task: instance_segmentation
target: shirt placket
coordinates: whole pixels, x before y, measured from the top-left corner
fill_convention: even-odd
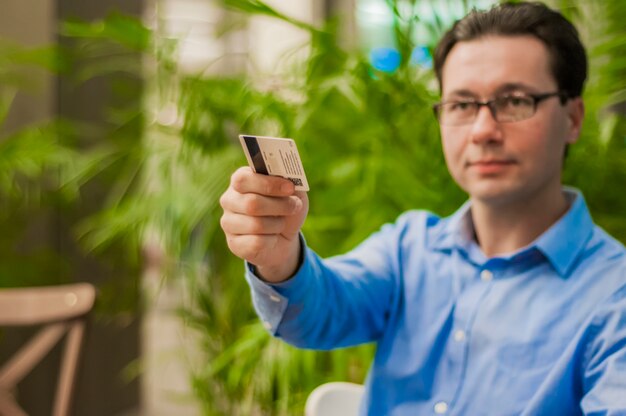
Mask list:
[[[446,345],[446,356],[448,367],[447,372],[451,380],[457,380],[456,385],[448,384],[449,390],[440,392],[434,400],[433,409],[433,414],[437,415],[448,414],[454,414],[454,405],[465,381],[465,375],[468,364],[468,346],[472,336],[472,326],[478,311],[483,301],[491,290],[495,276],[498,272],[488,262],[480,266],[471,266],[467,264],[457,274],[457,278],[461,279],[469,274],[472,280],[458,295],[456,303],[449,341]]]

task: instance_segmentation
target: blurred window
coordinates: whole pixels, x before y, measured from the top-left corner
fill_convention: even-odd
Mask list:
[[[403,27],[414,24],[411,42],[414,46],[409,62],[424,68],[431,68],[432,62],[430,50],[436,43],[441,35],[458,19],[462,17],[473,8],[485,9],[496,3],[498,0],[420,0],[414,1],[406,0],[397,2],[397,13],[393,12],[387,0],[356,0],[355,16],[360,45],[368,54],[373,67],[383,72],[393,72],[399,66],[401,59],[400,53],[395,43],[394,24]]]
[[[199,72],[214,73],[230,73],[243,71],[245,58],[248,52],[247,34],[240,19],[238,20],[234,14],[226,11],[215,0],[156,0],[155,5],[154,23],[160,35],[177,42],[177,62],[184,71],[191,73]]]

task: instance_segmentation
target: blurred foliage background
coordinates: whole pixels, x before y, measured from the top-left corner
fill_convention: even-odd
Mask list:
[[[444,16],[425,22],[417,11],[431,2],[384,1],[393,20],[390,38],[398,55],[394,68],[376,67],[364,47],[348,47],[340,35],[342,21],[334,18],[317,27],[286,16],[259,0],[221,0],[221,4],[236,14],[243,24],[252,16],[263,15],[295,25],[310,35],[307,56],[278,77],[256,73],[216,76],[181,72],[176,61],[176,41],[132,18],[115,13],[95,24],[68,20],[61,29],[71,44],[33,50],[0,42],[0,121],[4,120],[16,91],[29,87],[21,75],[25,67],[53,71],[80,83],[101,76],[117,75],[114,91],[120,98],[107,114],[108,125],[96,127],[72,120],[57,119],[5,133],[0,142],[0,222],[0,287],[60,283],[71,267],[69,261],[46,247],[24,254],[15,246],[26,224],[43,209],[63,210],[71,220],[72,238],[89,255],[112,264],[156,262],[163,279],[179,279],[186,290],[179,318],[198,335],[190,347],[199,353],[189,367],[189,376],[203,415],[284,415],[301,413],[306,396],[315,386],[330,380],[364,381],[374,346],[327,352],[299,351],[270,338],[254,316],[241,262],[229,253],[219,226],[219,197],[226,188],[230,174],[245,161],[236,136],[241,132],[296,139],[311,188],[311,209],[303,231],[310,246],[323,256],[344,252],[407,209],[422,208],[448,216],[467,198],[447,174],[431,104],[437,101],[438,89],[430,69],[411,60],[415,45],[423,45],[429,53],[450,23]],[[624,120],[626,93],[625,27],[626,3],[619,1],[550,1],[576,24],[588,49],[591,68],[585,95],[587,114],[581,139],[571,150],[566,163],[565,182],[583,190],[596,221],[624,243],[626,239],[626,124]],[[120,288],[138,288],[140,275],[115,277],[114,271],[101,300],[103,310],[113,314],[130,309],[120,298]],[[90,200],[89,185],[102,180],[111,185],[103,203],[85,215],[70,215]],[[125,98],[138,93],[131,80],[142,79],[146,84],[143,110],[124,107]],[[469,1],[448,1],[465,13],[476,3]],[[139,51],[144,60],[130,59]],[[98,140],[77,140],[88,135]],[[439,9],[431,4],[435,17]]]

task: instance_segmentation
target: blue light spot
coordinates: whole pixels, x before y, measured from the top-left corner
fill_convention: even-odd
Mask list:
[[[433,64],[432,58],[428,48],[424,46],[417,46],[412,50],[410,62],[411,64],[420,66],[426,69],[431,69]]]
[[[400,65],[401,61],[401,55],[396,49],[387,47],[380,47],[376,48],[373,48],[370,53],[370,60],[373,67],[378,70],[383,72],[392,73],[397,70]]]

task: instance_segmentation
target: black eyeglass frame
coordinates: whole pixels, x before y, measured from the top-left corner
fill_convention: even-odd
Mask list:
[[[460,125],[471,124],[475,119],[479,112],[481,107],[485,106],[489,109],[492,116],[497,122],[506,123],[521,121],[532,117],[536,112],[538,104],[545,99],[553,97],[559,97],[563,105],[571,96],[565,91],[556,91],[552,92],[539,94],[532,94],[524,93],[523,96],[519,96],[519,98],[532,98],[533,102],[533,109],[532,113],[529,117],[517,120],[509,120],[502,121],[498,120],[497,111],[495,104],[498,100],[505,98],[515,98],[515,95],[508,95],[494,98],[490,100],[482,101],[473,100],[461,101],[448,101],[436,103],[432,107],[436,118],[440,124],[449,125],[441,122],[440,117],[440,110],[443,105],[455,103],[468,103],[476,106],[476,111],[473,119],[467,123],[453,124],[451,125]]]

